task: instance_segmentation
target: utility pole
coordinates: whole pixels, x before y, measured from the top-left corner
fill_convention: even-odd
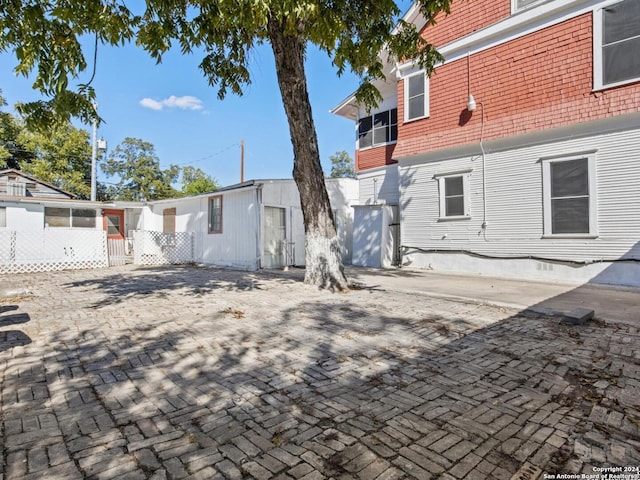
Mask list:
[[[97,152],[97,118],[94,118],[92,123],[93,129],[92,147],[91,168],[91,201],[96,201],[96,196],[97,191],[96,184],[96,174]],[[97,117],[98,104],[94,102],[93,105],[96,116]]]
[[[240,154],[241,152],[240,159],[240,183],[244,183],[244,139],[242,139],[240,143]]]

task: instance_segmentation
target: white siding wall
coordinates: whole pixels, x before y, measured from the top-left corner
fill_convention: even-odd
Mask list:
[[[208,196],[179,199],[169,202],[156,203],[151,206],[151,215],[144,219],[145,230],[162,231],[163,210],[169,208],[176,208],[176,232],[194,232],[194,255],[196,261],[208,264],[240,269],[253,270],[257,268],[258,262],[257,236],[258,228],[256,193],[255,188],[237,191],[224,191],[215,195],[223,195],[223,223],[222,234],[208,234]]]
[[[399,180],[399,173],[397,164],[358,174],[359,186],[359,205],[385,204],[390,205],[398,205],[400,199],[398,186]]]
[[[342,250],[342,259],[345,264],[351,264],[353,255],[354,205],[358,203],[359,199],[359,188],[358,181],[354,179],[327,179],[326,184],[332,208],[336,214],[335,220],[337,224],[339,240]]]
[[[264,206],[280,207],[286,209],[287,235],[287,242],[295,242],[296,265],[304,265],[304,227],[302,219],[298,188],[292,180],[275,180],[264,182],[262,196],[262,202]],[[338,225],[339,240],[342,247],[343,263],[351,264],[352,248],[353,216],[352,205],[358,201],[358,181],[351,179],[326,179],[326,185],[332,208],[337,214],[336,221]]]
[[[239,190],[223,191],[213,195],[223,195],[223,232],[219,234],[208,234],[208,197],[193,197],[153,203],[142,211],[144,230],[162,231],[163,223],[163,209],[176,208],[176,232],[194,232],[194,254],[198,262],[242,269],[254,269],[258,266],[262,250],[263,226],[259,221],[263,213],[264,206],[286,208],[286,242],[295,242],[297,264],[303,264],[304,254],[304,227],[302,219],[298,189],[292,180],[264,180],[262,185],[260,204],[256,198],[257,188]],[[353,221],[353,210],[351,205],[358,201],[358,181],[351,179],[331,179],[326,182],[332,208],[338,212],[338,222],[341,227],[340,240],[343,247],[343,261],[350,264]]]
[[[400,193],[402,206],[402,245],[425,249],[464,250],[492,256],[533,256],[564,260],[591,260],[640,257],[640,129],[488,154],[486,158],[487,228],[483,232],[482,158],[478,156],[412,165],[405,163],[400,168]],[[598,237],[593,239],[543,238],[543,202],[541,157],[568,155],[596,149]],[[433,176],[472,168],[470,175],[471,220],[438,221],[439,211],[438,182]],[[560,265],[542,262],[529,262],[531,266],[510,267],[492,273],[517,274],[513,270],[530,268],[542,278],[557,278],[553,271],[564,270]],[[445,269],[466,270],[459,262],[476,269],[487,268],[487,263],[467,259],[448,260],[441,264]],[[601,271],[612,266],[600,263],[598,267],[586,268],[576,279],[595,275],[612,276]],[[437,262],[433,255],[423,258],[415,253],[408,257],[416,265]],[[617,264],[611,271],[621,268],[626,270],[637,269],[640,283],[640,264]],[[567,271],[557,275],[575,278],[575,273]]]
[[[20,204],[2,203],[6,208],[6,227],[8,230],[23,231],[41,231],[44,227],[44,206],[35,204]]]

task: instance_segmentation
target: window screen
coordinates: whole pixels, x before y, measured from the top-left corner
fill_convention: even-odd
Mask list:
[[[96,211],[91,209],[72,209],[72,227],[79,228],[96,228]]]
[[[603,84],[610,84],[640,77],[640,56],[638,52],[640,48],[640,0],[626,0],[619,3],[603,8],[602,22],[603,36],[602,44],[603,70]]]
[[[380,144],[385,143],[389,141],[389,111],[385,111],[374,115],[374,123],[373,138],[374,144]]]
[[[107,234],[110,235],[119,235],[120,233],[120,216],[118,215],[107,215]]]
[[[70,227],[70,209],[64,208],[45,207],[45,226],[50,227]]]
[[[551,187],[551,206],[552,234],[566,234],[589,233],[590,229],[589,220],[590,216],[589,205],[589,177],[588,160],[586,158],[574,160],[550,163]]]
[[[222,233],[222,196],[217,196],[209,198],[209,233]]]
[[[449,177],[444,179],[445,191],[444,197],[445,199],[445,214],[447,217],[454,216],[462,216],[465,214],[464,207],[464,185],[462,176],[458,176],[454,177]]]
[[[372,120],[371,116],[360,119],[358,132],[359,138],[359,149],[371,147],[373,143]]]
[[[425,116],[425,74],[419,74],[408,78],[407,97],[406,101],[407,105],[407,119],[413,119]]]

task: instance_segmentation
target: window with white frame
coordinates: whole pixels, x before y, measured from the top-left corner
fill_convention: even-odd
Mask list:
[[[470,218],[469,199],[469,177],[470,171],[438,175],[435,177],[438,181],[439,193],[439,213],[440,219],[459,219]]]
[[[44,211],[45,215],[44,221],[46,227],[53,228],[59,227],[66,228],[96,228],[96,210],[92,209],[58,208],[56,207],[45,207]]]
[[[390,110],[376,113],[372,115],[359,119],[358,124],[358,149],[363,149],[395,142],[397,141],[397,109]]]
[[[597,235],[596,220],[595,165],[595,153],[584,155],[542,160],[543,173],[544,213],[544,234],[556,236],[568,235],[591,236]]]
[[[422,72],[406,77],[404,81],[404,105],[405,113],[404,117],[405,121],[413,120],[429,117],[428,78],[423,70]]]
[[[208,232],[212,234],[222,233],[222,195],[215,196],[209,197],[208,204]]]
[[[6,227],[6,207],[0,207],[0,228],[2,228]]]
[[[596,10],[594,14],[594,88],[598,89],[607,86],[613,86],[640,80],[640,57],[638,53],[640,49],[640,0],[624,0]]]

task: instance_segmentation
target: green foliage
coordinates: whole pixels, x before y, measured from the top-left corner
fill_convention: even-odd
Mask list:
[[[185,55],[197,48],[205,53],[199,66],[211,85],[215,85],[221,99],[230,91],[239,95],[251,80],[249,68],[252,48],[270,39],[268,29],[269,22],[280,25],[286,35],[295,36],[316,45],[331,57],[340,75],[349,69],[364,80],[355,95],[361,103],[372,107],[381,97],[371,82],[383,78],[383,63],[389,59],[414,59],[429,72],[442,58],[430,44],[420,36],[413,25],[402,22],[396,25],[396,19],[401,12],[395,2],[390,0],[336,0],[331,2],[309,0],[146,0],[144,9],[134,12],[121,3],[108,0],[0,0],[0,51],[12,51],[18,62],[14,73],[26,76],[35,73],[33,87],[47,96],[49,100],[20,105],[20,111],[30,123],[41,125],[59,121],[65,122],[73,115],[88,123],[96,114],[91,104],[95,96],[91,83],[92,77],[85,83],[80,82],[79,75],[95,65],[85,57],[94,55],[95,51],[83,52],[79,38],[95,37],[95,48],[102,44],[119,45],[132,40],[160,63],[164,54],[176,44]],[[428,24],[433,23],[437,12],[449,10],[451,0],[417,0]],[[75,87],[70,85],[71,79],[78,82]]]
[[[70,87],[70,79],[78,79],[78,75],[88,67],[79,39],[84,36],[94,35],[97,43],[117,45],[132,39],[137,19],[127,8],[112,1],[87,0],[58,1],[54,0],[0,0],[0,51],[12,50],[18,62],[14,72],[19,75],[28,76],[35,70],[34,87],[50,99],[17,106],[19,112],[25,116],[29,128],[49,126],[55,123],[66,124],[73,115],[88,123],[97,114],[91,104],[96,95],[89,82]]]
[[[207,174],[199,168],[190,166],[182,167],[182,193],[186,195],[195,195],[212,192],[220,188],[215,179]]]
[[[400,12],[395,2],[391,0],[145,0],[143,12],[135,13],[115,0],[0,0],[0,51],[13,50],[18,61],[15,71],[25,76],[36,70],[34,87],[52,99],[21,108],[23,113],[41,125],[73,114],[87,121],[97,114],[90,105],[94,95],[90,80],[74,89],[69,89],[69,80],[85,70],[87,66],[78,38],[95,34],[96,44],[119,44],[132,39],[158,61],[176,42],[185,54],[197,49],[205,54],[199,66],[211,85],[217,87],[220,99],[230,91],[239,95],[251,80],[249,66],[254,46],[269,42],[273,50],[278,82],[289,124],[294,153],[294,178],[300,190],[306,232],[328,239],[335,238],[335,224],[325,220],[331,207],[324,183],[304,71],[304,61],[307,45],[311,43],[327,53],[341,74],[349,69],[363,80],[355,98],[364,106],[373,107],[380,99],[380,94],[374,86],[374,81],[384,79],[383,67],[386,61],[412,59],[429,73],[442,58],[420,35],[413,24],[401,23],[396,26],[396,19]],[[118,152],[122,160],[112,159],[107,171],[121,172],[120,192],[128,198],[163,198],[169,190],[171,172],[156,171],[157,178],[153,176],[154,155],[141,145],[134,148],[124,144]],[[309,256],[304,281],[326,288],[347,288],[337,247]],[[417,4],[428,25],[434,22],[436,14],[443,10],[448,11],[451,0],[417,0]],[[134,174],[138,169],[126,165],[139,163],[143,175]]]
[[[89,135],[86,131],[75,128],[71,124],[57,123],[45,130],[32,131],[18,118],[7,112],[0,112],[0,169],[7,168],[15,168],[72,193],[81,198],[88,198],[90,194],[91,147],[89,141]],[[7,105],[0,94],[0,106]]]
[[[30,161],[34,156],[26,150],[24,146],[19,143],[18,137],[23,127],[20,121],[8,112],[0,111],[0,169],[11,168],[18,169],[21,161]],[[0,107],[6,106],[6,102],[0,89]]]
[[[356,178],[353,159],[349,156],[347,152],[343,150],[329,157],[332,165],[330,174],[330,178]]]
[[[114,189],[108,190],[104,194],[111,195],[114,200],[148,201],[168,198],[172,198],[181,196],[180,192],[174,189],[172,185],[178,178],[181,169],[174,165],[162,171],[160,167],[160,162],[151,143],[139,139],[127,137],[112,153],[111,157],[102,165],[102,169],[107,175],[119,177],[119,181]]]
[[[33,157],[27,161],[20,161],[20,169],[39,179],[53,184],[82,198],[89,199],[91,191],[91,147],[89,133],[74,127],[70,124],[54,126],[44,133],[40,131],[34,132],[23,129],[17,138],[19,144],[23,146],[26,151],[31,153]]]

